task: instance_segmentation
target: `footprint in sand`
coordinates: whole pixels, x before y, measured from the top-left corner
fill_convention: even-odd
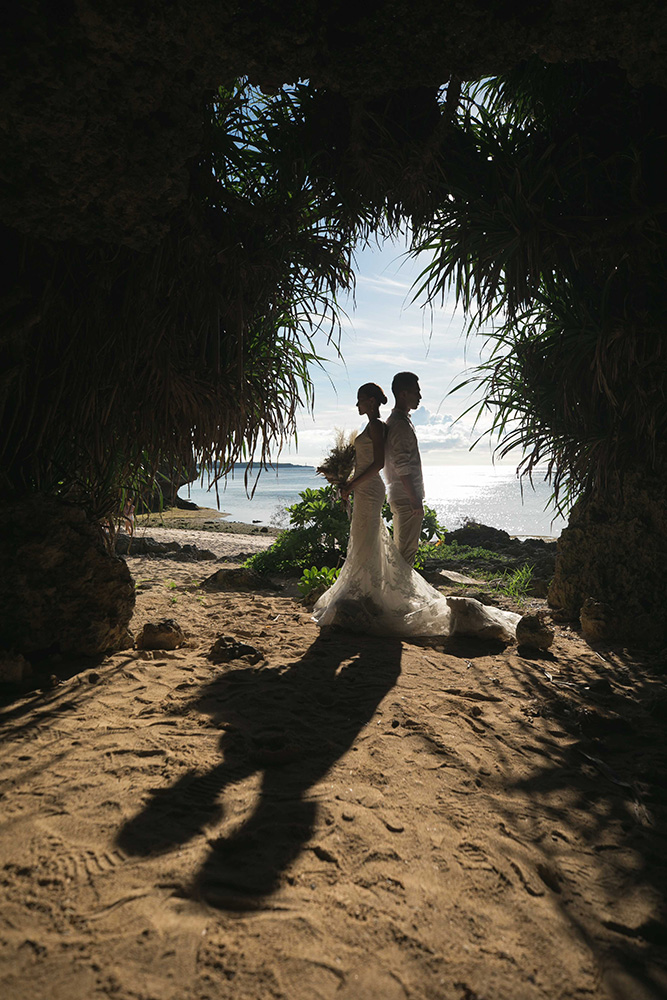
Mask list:
[[[408,995],[405,988],[397,977],[380,966],[372,962],[368,962],[352,970],[345,975],[345,981],[336,993],[337,1000],[384,1000],[405,1000]]]
[[[481,846],[468,841],[461,841],[457,847],[454,853],[456,859],[460,866],[466,870],[481,870],[494,871],[495,867],[489,859],[485,851]]]

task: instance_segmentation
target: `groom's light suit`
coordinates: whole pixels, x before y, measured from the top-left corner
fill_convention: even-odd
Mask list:
[[[423,517],[422,513],[415,511],[400,476],[410,478],[417,499],[423,500],[425,494],[421,462],[416,434],[408,413],[394,407],[386,422],[387,432],[385,451],[385,471],[388,487],[388,500],[393,513],[394,541],[407,563],[412,566],[418,548]]]

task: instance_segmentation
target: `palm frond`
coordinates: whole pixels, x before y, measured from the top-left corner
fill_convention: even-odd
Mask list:
[[[517,449],[523,455],[518,468],[528,476],[544,465],[554,485],[556,499],[566,502],[594,486],[601,487],[618,471],[642,468],[654,472],[667,467],[664,320],[667,305],[663,277],[667,255],[665,195],[655,170],[657,150],[667,145],[652,116],[652,95],[636,93],[613,67],[549,67],[533,61],[498,79],[465,87],[456,126],[463,135],[447,168],[448,193],[433,216],[415,227],[413,253],[431,257],[415,284],[415,297],[438,303],[451,295],[467,314],[469,335],[484,330],[492,348],[489,358],[459,385],[478,389],[484,398],[475,415],[478,426],[484,420],[502,458]]]

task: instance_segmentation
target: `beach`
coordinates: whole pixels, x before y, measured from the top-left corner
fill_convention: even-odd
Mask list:
[[[132,538],[138,540],[148,536],[158,542],[177,542],[181,545],[194,545],[201,549],[207,549],[220,558],[233,558],[237,561],[242,561],[249,556],[270,546],[279,532],[278,528],[260,527],[248,523],[226,520],[218,511],[207,508],[192,511],[170,508],[162,512],[137,517]]]
[[[593,650],[568,624],[553,622],[555,642],[549,652],[528,656],[509,646],[462,638],[412,642],[317,630],[292,581],[258,591],[207,589],[206,578],[271,540],[257,534],[154,528],[151,533],[215,549],[225,561],[184,561],[152,555],[126,557],[137,586],[134,636],[146,623],[169,619],[182,628],[184,644],[172,650],[125,649],[98,662],[61,662],[43,688],[7,698],[0,710],[3,815],[1,824],[0,985],[9,1000],[88,1000],[95,996],[175,1000],[283,998],[287,1000],[455,1000],[656,999],[665,983],[664,939],[654,934],[663,900],[664,801],[651,790],[667,769],[653,704],[660,691],[643,664],[622,650]],[[210,651],[221,636],[233,658],[221,663]],[[530,599],[528,610],[547,610],[543,600]]]
[[[169,507],[161,511],[142,514],[137,516],[134,521],[134,531],[138,534],[172,529],[199,532],[242,534],[273,539],[281,529],[275,526],[270,526],[231,519],[225,511],[203,506],[197,506],[193,509]]]

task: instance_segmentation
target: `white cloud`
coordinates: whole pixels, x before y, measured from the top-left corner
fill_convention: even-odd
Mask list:
[[[450,414],[431,413],[426,407],[422,406],[411,414],[411,419],[417,430],[420,450],[425,451],[433,451],[437,449],[451,450],[457,448],[468,448],[472,438],[472,428],[463,421],[456,421],[454,416]]]
[[[376,292],[386,295],[407,297],[411,290],[411,282],[401,281],[396,280],[383,275],[359,275],[357,279],[357,288],[369,288]]]
[[[285,447],[280,460],[318,465],[333,442],[333,428],[358,429],[366,422],[356,412],[355,403],[357,387],[370,379],[381,384],[390,398],[391,379],[397,371],[410,370],[419,374],[424,404],[413,416],[425,465],[490,463],[491,450],[487,438],[471,453],[468,449],[483,428],[472,430],[473,413],[456,421],[481,396],[470,388],[450,394],[450,390],[462,381],[483,354],[483,337],[464,338],[464,318],[455,312],[451,301],[432,310],[412,302],[412,285],[425,264],[402,256],[406,246],[386,243],[378,249],[366,248],[356,255],[359,269],[356,294],[343,304],[347,314],[342,317],[340,347],[342,357],[337,357],[334,346],[325,342],[323,334],[318,337],[318,353],[328,359],[322,369],[311,369],[315,390],[315,415],[303,411],[298,420],[298,444]],[[382,410],[386,418],[392,402]]]
[[[477,435],[473,430],[469,420],[456,420],[453,413],[432,413],[425,407],[421,407],[411,415],[416,427],[423,462],[427,465],[450,464],[471,464],[489,461],[489,445],[482,445],[472,453],[468,450]],[[335,431],[339,428],[346,432],[363,429],[365,418],[359,417],[351,397],[350,400],[339,400],[338,405],[317,408],[314,417],[304,414],[299,421],[298,445],[292,444],[281,456],[282,461],[294,461],[315,465],[320,462],[333,443]],[[382,412],[385,419],[389,411],[388,405]]]
[[[415,426],[435,426],[452,423],[454,419],[453,415],[446,414],[432,413],[423,405],[410,414],[410,419]]]

